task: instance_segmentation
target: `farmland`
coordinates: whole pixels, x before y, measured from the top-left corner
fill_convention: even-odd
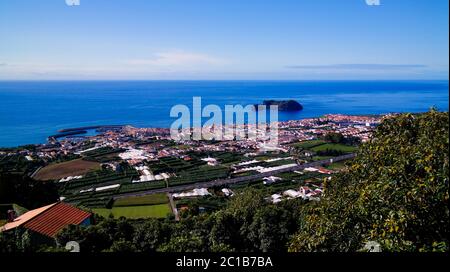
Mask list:
[[[291,146],[296,147],[302,149],[311,149],[311,148],[325,144],[326,142],[322,140],[312,140],[308,141],[304,141],[297,143],[291,145]]]
[[[90,171],[100,169],[100,163],[96,162],[87,161],[80,159],[70,161],[61,163],[51,164],[39,170],[37,174],[34,177],[35,179],[40,180],[53,180],[60,179],[65,177],[72,176],[83,175]]]
[[[135,197],[131,197],[119,199],[114,202],[114,207],[132,206],[147,205],[151,205],[164,204],[168,203],[168,199],[166,194],[152,194],[154,195],[139,196]]]
[[[214,167],[207,166],[200,168],[182,172],[176,177],[172,178],[168,180],[170,186],[175,186],[184,184],[188,184],[206,181],[210,181],[220,179],[226,178],[229,172],[228,168],[220,167]]]
[[[98,214],[104,217],[109,217],[111,213],[115,218],[125,217],[130,219],[151,218],[163,218],[170,214],[171,210],[168,204],[158,204],[156,205],[129,206],[127,207],[114,207],[111,209],[99,208],[101,209],[93,209],[93,212]]]
[[[330,150],[334,150],[339,151],[346,153],[349,153],[354,152],[357,148],[357,147],[340,144],[325,143],[327,144],[318,145],[310,149],[315,152]]]
[[[118,154],[126,150],[124,149],[116,149],[109,147],[104,147],[89,151],[83,153],[84,158],[83,159],[87,161],[100,162],[107,162],[113,160],[117,160],[121,159],[117,157]]]
[[[94,187],[105,186],[115,184],[131,183],[132,179],[138,176],[137,172],[134,169],[130,168],[125,170],[122,172],[116,172],[105,170],[90,172],[80,179],[75,179],[65,183],[61,185],[61,192],[65,193],[69,193],[73,191],[78,191],[82,189],[87,189],[93,186]]]

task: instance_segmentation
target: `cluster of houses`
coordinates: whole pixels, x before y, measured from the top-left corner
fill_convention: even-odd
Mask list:
[[[197,188],[199,189],[194,189],[190,191],[178,193],[171,194],[173,198],[177,198],[196,197],[200,197],[207,196],[211,195],[207,188]]]
[[[135,166],[135,168],[140,174],[139,180],[134,180],[131,182],[136,183],[153,181],[163,180],[167,179],[171,177],[171,175],[167,173],[163,173],[155,175],[152,173],[148,166],[144,165],[142,166]]]
[[[284,200],[285,199],[292,199],[301,198],[305,200],[314,201],[319,201],[321,196],[323,192],[323,188],[317,188],[313,189],[307,186],[302,186],[297,190],[289,189],[280,194],[275,194],[271,195],[271,201],[275,204],[280,202]]]
[[[253,160],[239,163],[232,166],[233,172],[235,174],[237,174],[250,171],[256,171],[260,173],[264,173],[283,169],[292,167],[298,165],[295,163],[285,163],[287,164],[271,167],[264,167],[258,164],[265,162],[267,163],[284,160],[288,160],[289,161],[293,159],[292,157],[279,157],[281,158],[276,158],[264,160],[263,161]]]

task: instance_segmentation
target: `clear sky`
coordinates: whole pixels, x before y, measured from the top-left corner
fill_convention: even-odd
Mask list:
[[[365,0],[80,0],[80,6],[67,6],[65,0],[1,0],[0,5],[0,79],[8,80],[27,79],[197,79],[290,79],[294,80],[379,79],[448,79],[449,55],[448,0],[380,0],[380,6],[368,6]]]

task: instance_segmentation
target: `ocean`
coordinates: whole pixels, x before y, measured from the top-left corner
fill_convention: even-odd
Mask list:
[[[279,120],[283,121],[322,116],[330,113],[353,114],[379,114],[395,112],[424,112],[433,107],[443,111],[448,111],[449,99],[449,81],[38,81],[0,81],[0,147],[10,147],[28,144],[45,143],[48,136],[54,134],[60,129],[96,125],[130,125],[138,127],[169,127],[177,118],[170,118],[170,111],[173,105],[182,104],[192,107],[192,100],[194,96],[202,97],[202,105],[215,104],[220,106],[237,104],[246,105],[259,103],[266,99],[295,99],[304,106],[304,111],[293,113],[279,112]]]

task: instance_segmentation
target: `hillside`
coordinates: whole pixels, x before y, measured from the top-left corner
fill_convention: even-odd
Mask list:
[[[407,114],[385,120],[378,128],[371,141],[360,148],[357,158],[348,171],[339,174],[326,184],[325,196],[319,205],[310,209],[305,217],[305,224],[291,244],[290,251],[359,251],[368,241],[373,241],[381,245],[382,251],[448,251],[449,217],[448,201],[449,195],[449,158],[448,154],[449,144],[449,113],[441,113],[433,110],[425,114],[419,115]]]

